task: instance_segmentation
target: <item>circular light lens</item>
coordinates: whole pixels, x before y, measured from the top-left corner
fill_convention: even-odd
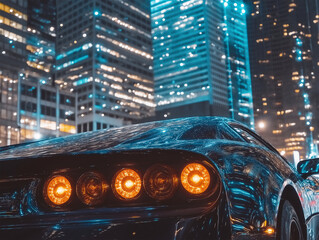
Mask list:
[[[141,187],[141,183],[142,185],[141,179],[137,172],[131,169],[123,169],[118,172],[115,176],[114,180],[113,181],[113,192],[118,196],[123,199],[129,200],[134,198],[140,193]]]
[[[105,198],[108,187],[107,183],[102,175],[96,172],[88,172],[81,175],[77,183],[76,190],[78,198],[85,204],[89,206],[97,205],[101,203],[102,203]]]
[[[183,170],[181,174],[181,182],[183,186],[189,193],[194,194],[200,194],[206,191],[210,184],[210,175],[208,171],[203,165],[196,163],[191,163],[186,166]]]
[[[144,176],[144,182],[143,180],[144,187],[146,191],[149,196],[155,199],[162,200],[168,199],[172,197],[176,190],[178,185],[178,180],[177,176],[173,170],[169,167],[164,165],[159,165],[159,164],[151,167],[147,170]]]
[[[71,185],[69,181],[66,177],[62,176],[54,176],[47,181],[44,191],[46,200],[49,205],[54,207],[56,206],[60,206],[68,202],[70,199],[72,193],[72,189]]]

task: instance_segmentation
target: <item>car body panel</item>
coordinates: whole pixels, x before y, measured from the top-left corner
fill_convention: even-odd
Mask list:
[[[223,186],[223,196],[219,208],[205,213],[201,212],[191,217],[169,217],[164,214],[165,209],[161,209],[156,221],[150,216],[138,217],[139,220],[130,220],[130,207],[124,208],[126,212],[126,219],[99,229],[122,229],[116,226],[125,224],[129,230],[132,221],[143,228],[153,221],[161,230],[161,221],[167,217],[171,220],[165,239],[185,239],[189,236],[204,234],[201,239],[208,239],[207,235],[222,239],[230,238],[235,239],[273,239],[275,235],[268,236],[264,231],[266,227],[276,228],[279,207],[283,190],[289,185],[296,191],[303,209],[304,221],[308,223],[308,231],[309,239],[315,239],[318,233],[310,231],[316,224],[316,215],[319,208],[312,201],[318,197],[317,193],[319,184],[311,178],[304,180],[299,176],[294,167],[269,147],[248,143],[232,130],[228,123],[235,123],[229,119],[221,118],[205,117],[201,118],[191,118],[149,123],[102,131],[37,142],[24,145],[0,149],[0,165],[11,164],[10,171],[0,170],[0,176],[9,178],[17,175],[19,167],[23,166],[21,162],[26,161],[30,162],[30,158],[45,161],[46,157],[62,155],[69,155],[70,159],[84,155],[97,154],[106,155],[112,152],[136,151],[146,155],[153,151],[180,151],[199,154],[203,156],[218,170]],[[216,139],[208,139],[189,135],[189,130],[198,126],[215,131]],[[75,234],[71,228],[67,231],[55,229],[53,222],[43,231],[48,234],[54,230],[56,234]],[[31,201],[35,186],[29,186],[25,191],[31,192],[30,198],[23,201]],[[204,228],[213,222],[214,230],[198,229],[201,224]],[[9,217],[3,217],[0,221],[4,226]],[[64,216],[69,220],[69,213],[55,213]],[[230,233],[221,238],[221,230]],[[26,176],[21,173],[18,178],[27,178],[32,176]],[[148,213],[152,216],[152,210],[144,209]],[[100,211],[99,209],[91,209],[92,213]],[[30,182],[38,185],[38,179]],[[35,208],[34,215],[39,214]],[[140,233],[135,235],[138,240]],[[54,169],[55,163],[50,163]],[[130,230],[126,234],[133,234]],[[197,129],[193,134],[198,134]],[[20,169],[22,173],[26,169]],[[102,220],[108,222],[107,218]],[[120,232],[125,232],[124,228]],[[6,230],[9,230],[8,224]]]

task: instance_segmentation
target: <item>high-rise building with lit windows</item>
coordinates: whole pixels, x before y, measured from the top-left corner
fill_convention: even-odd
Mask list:
[[[154,110],[153,91],[152,57],[149,1],[121,0],[69,0],[67,1],[57,1],[57,31],[56,84],[72,89],[76,94],[76,105],[77,132],[83,132],[128,124],[135,120],[150,116]]]
[[[242,1],[225,0],[220,1],[210,0],[205,1],[199,0],[176,1],[152,0],[151,5],[154,64],[155,98],[157,106],[156,118],[160,119],[200,115],[211,115],[232,117],[253,127],[254,123],[248,51],[248,44],[246,26],[246,13],[245,6]]]
[[[26,63],[27,67],[25,72],[30,80],[33,78],[34,81],[40,81],[47,84],[52,85],[54,81],[54,77],[55,71],[54,67],[55,63],[55,39],[56,35],[55,31],[56,25],[56,0],[28,0],[28,7],[27,11],[28,19],[26,48],[27,52],[27,58]]]
[[[17,97],[19,103],[17,107],[17,117],[19,124],[20,142],[48,138],[63,136],[76,133],[75,120],[75,98],[74,94],[67,90],[63,90],[60,86],[53,86],[44,81],[34,81],[35,79],[33,75],[21,74],[18,80],[18,88]]]
[[[27,0],[21,0],[17,1],[0,1],[0,146],[19,143],[19,128],[17,120],[17,99],[18,77],[19,71],[25,67],[26,51],[26,34],[25,32],[27,24],[27,13],[26,9],[27,5]]]
[[[28,141],[28,140],[63,136],[76,133],[75,122],[75,98],[74,94],[68,90],[62,90],[59,85],[54,85],[55,73],[55,43],[56,35],[55,31],[56,27],[56,0],[28,0],[27,13],[27,28],[25,29],[26,39],[26,52],[25,67],[19,71],[18,91],[17,96],[18,100],[17,111],[17,120],[20,131],[20,141]]]
[[[248,22],[252,82],[253,86],[256,130],[273,144],[285,156],[290,159],[299,155],[301,159],[317,155],[316,141],[318,138],[318,105],[316,101],[319,89],[316,82],[318,77],[318,55],[314,49],[318,49],[318,23],[317,19],[318,9],[318,1],[300,0],[273,0],[265,1],[258,0],[254,1],[246,1],[249,13]]]
[[[319,88],[319,83],[317,79],[319,78],[319,23],[319,2],[317,1],[308,1],[308,11],[310,28],[311,34],[311,38],[312,42],[311,49],[313,61],[314,71],[314,77],[315,75],[316,79],[314,82],[312,94],[313,99],[312,102],[312,107],[314,110],[314,126],[319,126],[319,94],[318,96]],[[313,134],[314,144],[319,145],[319,129],[315,129],[315,133]]]
[[[60,89],[60,86],[53,86],[55,73],[54,69],[55,59],[55,0],[44,1],[42,0],[15,0],[17,1],[0,0],[0,146],[3,146],[36,139],[61,136],[74,133],[76,132],[75,123],[75,97],[73,93]]]

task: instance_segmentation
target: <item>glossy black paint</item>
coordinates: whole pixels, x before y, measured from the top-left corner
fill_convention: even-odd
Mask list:
[[[93,214],[91,210],[77,212],[75,217],[68,213],[65,217],[65,221],[58,220],[56,216],[46,217],[41,217],[36,220],[32,219],[24,220],[23,225],[19,223],[13,222],[11,226],[6,225],[2,235],[6,239],[90,239],[188,239],[230,239],[230,226],[225,199],[221,199],[220,203],[217,208],[204,210],[194,209],[178,210],[170,208],[165,210],[161,207],[145,208],[131,208],[129,212],[125,209],[118,209],[114,208],[109,210],[103,209],[96,210]],[[110,219],[105,217],[110,215]]]
[[[267,227],[277,228],[282,200],[287,198],[294,202],[308,239],[317,239],[318,227],[319,198],[318,193],[319,185],[315,175],[305,179],[267,143],[238,123],[222,118],[203,117],[182,119],[142,124],[105,131],[101,131],[0,149],[0,235],[12,237],[22,236],[33,236],[28,239],[89,239],[94,237],[112,239],[274,239],[276,234],[269,236],[264,232]],[[144,196],[132,203],[120,202],[110,196],[110,200],[98,208],[83,207],[78,203],[58,211],[48,208],[41,200],[41,187],[46,178],[58,171],[73,175],[74,180],[82,172],[88,169],[98,169],[103,172],[114,171],[126,164],[138,168],[143,172],[149,164],[167,160],[179,169],[182,164],[195,160],[206,163],[220,180],[220,194],[197,199],[184,198],[181,186],[176,197],[167,202],[155,202]],[[242,128],[258,140],[257,143],[244,138],[235,128]]]

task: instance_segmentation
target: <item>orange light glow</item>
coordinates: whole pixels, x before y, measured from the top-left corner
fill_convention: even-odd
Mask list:
[[[64,194],[64,193],[66,190],[67,189],[61,186],[56,189],[56,194],[60,195]]]
[[[203,165],[196,163],[191,163],[186,166],[183,170],[181,174],[181,182],[183,186],[189,193],[196,194],[200,194],[206,191],[208,187],[210,184],[210,175],[208,171]]]
[[[132,199],[137,196],[140,192],[142,183],[140,177],[137,172],[131,169],[124,169],[120,171],[115,175],[115,177],[113,187],[113,191],[117,194],[122,198],[127,199]]]
[[[197,184],[201,179],[201,178],[198,174],[194,174],[196,175],[193,175],[192,179],[192,183],[193,182]]]
[[[124,183],[126,188],[130,189],[131,188],[134,186],[134,182],[131,180],[126,180],[128,181],[124,181],[126,182]]]
[[[271,235],[275,233],[275,229],[271,227],[267,227],[267,229],[265,231],[266,234]]]
[[[72,193],[72,189],[71,185],[69,181],[66,177],[62,176],[55,176],[47,183],[46,190],[47,197],[50,203],[57,206],[61,205],[67,202],[70,198]]]

